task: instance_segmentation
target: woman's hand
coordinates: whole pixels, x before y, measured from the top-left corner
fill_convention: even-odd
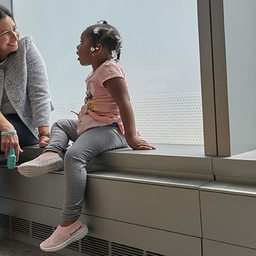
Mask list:
[[[132,149],[137,150],[150,150],[155,149],[155,147],[147,143],[146,141],[135,135],[136,136],[129,137],[131,138],[126,138],[128,144]]]
[[[5,154],[5,158],[7,159],[8,158],[8,154],[10,149],[13,148],[15,149],[16,157],[16,161],[20,160],[19,159],[19,156],[21,152],[23,152],[24,151],[20,148],[18,135],[16,134],[12,134],[14,135],[1,135],[1,152],[2,150]]]
[[[40,126],[42,127],[38,127],[38,131],[39,145],[40,148],[44,148],[45,147],[49,144],[50,138],[49,126]]]
[[[39,147],[42,148],[46,147],[49,143],[50,139],[48,136],[40,136],[39,141]]]

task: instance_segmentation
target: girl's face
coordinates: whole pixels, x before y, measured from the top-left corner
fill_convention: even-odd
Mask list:
[[[18,50],[19,33],[16,26],[15,22],[13,21],[11,17],[7,16],[7,17],[0,20],[0,61],[2,61],[6,58],[7,58],[9,54]]]
[[[92,47],[92,43],[90,41],[86,36],[86,35],[84,31],[81,36],[81,40],[79,45],[77,47],[77,52],[76,52],[78,56],[78,60],[80,61],[80,64],[84,66],[91,65],[92,63],[93,52],[89,49]]]

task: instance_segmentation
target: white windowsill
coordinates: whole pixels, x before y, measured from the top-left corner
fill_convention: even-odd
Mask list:
[[[129,148],[115,150],[103,153],[91,160],[88,166],[88,171],[116,171],[126,173],[148,174],[170,176],[176,176],[188,178],[199,178],[211,180],[214,180],[214,176],[218,180],[230,180],[256,183],[256,150],[229,157],[212,157],[204,155],[204,149],[203,145],[181,145],[155,144],[156,148],[155,150],[132,150]],[[42,152],[37,146],[25,148],[20,160],[23,160],[27,161],[34,158]]]

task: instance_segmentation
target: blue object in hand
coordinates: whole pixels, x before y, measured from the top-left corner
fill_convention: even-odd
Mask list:
[[[16,164],[16,156],[14,148],[11,148],[9,151],[8,155],[7,164],[8,169],[14,169]]]

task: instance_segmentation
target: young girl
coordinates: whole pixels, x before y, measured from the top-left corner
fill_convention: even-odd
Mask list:
[[[88,233],[88,228],[79,219],[82,208],[86,185],[86,165],[88,161],[97,155],[105,151],[127,147],[127,143],[133,149],[149,150],[155,148],[140,138],[136,130],[133,110],[131,105],[123,71],[118,63],[121,51],[121,38],[119,32],[105,21],[101,21],[95,25],[90,26],[81,34],[81,41],[77,48],[77,53],[80,64],[84,66],[88,65],[92,65],[92,71],[88,76],[86,80],[87,88],[85,102],[78,114],[78,120],[59,120],[52,126],[50,143],[45,149],[43,154],[37,158],[31,161],[22,164],[18,167],[18,171],[24,176],[31,177],[60,169],[63,163],[62,158],[60,155],[66,148],[69,140],[75,142],[67,150],[64,157],[65,189],[65,200],[60,224],[50,237],[39,245],[43,251],[56,251],[62,249],[72,242],[83,238]]]

